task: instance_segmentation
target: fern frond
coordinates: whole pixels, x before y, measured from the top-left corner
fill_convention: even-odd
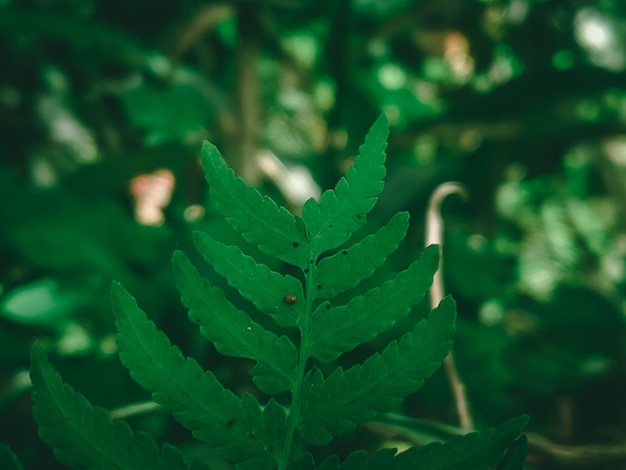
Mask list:
[[[347,305],[332,308],[330,303],[325,302],[318,306],[313,315],[311,335],[311,355],[322,362],[329,362],[360,344],[371,340],[381,332],[390,328],[400,319],[408,314],[412,305],[417,304],[425,295],[431,283],[438,266],[438,251],[436,246],[430,246],[425,249],[419,259],[412,263],[406,270],[401,272],[393,279],[369,291],[364,295],[353,298]]]
[[[374,123],[366,137],[364,143],[359,149],[359,155],[355,160],[354,164],[339,181],[333,190],[328,190],[323,193],[318,204],[312,199],[306,202],[303,209],[303,217],[310,234],[311,251],[315,257],[327,250],[335,248],[347,241],[353,232],[362,226],[366,220],[366,216],[374,206],[384,186],[386,149],[388,133],[388,122],[386,117],[383,113]]]
[[[149,321],[132,296],[118,282],[112,285],[112,304],[118,330],[117,340],[120,351],[120,360],[138,383],[151,392],[154,400],[171,410],[177,421],[193,432],[194,437],[215,446],[220,455],[232,461],[256,465],[259,469],[272,468],[274,459],[263,443],[254,438],[255,431],[246,420],[242,419],[242,401],[231,392],[225,389],[212,373],[203,370],[193,359],[184,357],[178,348],[171,345],[167,336],[156,328],[153,322]]]
[[[212,286],[201,276],[188,258],[181,251],[175,251],[172,260],[173,271],[177,286],[181,294],[182,303],[189,309],[189,318],[200,327],[202,335],[213,343],[220,353],[229,356],[252,359],[258,362],[252,370],[255,384],[266,393],[275,394],[286,391],[291,391],[295,375],[298,351],[286,336],[279,337],[251,320],[247,314],[237,309],[226,298],[222,290]]]
[[[383,227],[373,234],[367,236],[358,243],[331,256],[322,259],[316,269],[315,280],[322,287],[316,291],[316,297],[320,299],[331,299],[339,293],[354,287],[362,280],[370,276],[397,248],[399,244],[406,234],[409,216],[405,211],[394,215],[387,225]]]
[[[261,311],[272,316],[280,326],[295,326],[304,308],[302,283],[290,275],[284,276],[271,270],[267,266],[258,263],[251,257],[243,253],[238,247],[224,244],[201,232],[194,232],[194,241],[197,248],[206,261],[236,289],[240,292],[242,296],[249,300]],[[292,302],[285,302],[285,295],[294,296],[296,300]]]
[[[203,165],[207,180],[210,186],[210,195],[218,211],[226,218],[227,222],[249,242],[258,246],[261,251],[274,256],[290,264],[304,268],[308,262],[309,244],[302,219],[295,216],[266,196],[261,195],[256,189],[248,185],[240,178],[235,175],[232,169],[228,168],[216,147],[205,140],[202,149]]]
[[[338,368],[328,378],[324,378],[320,370],[315,367],[304,377],[301,417],[299,428],[304,439],[313,444],[324,445],[332,439],[333,435],[351,430],[359,423],[373,419],[378,413],[386,411],[402,402],[404,397],[420,388],[424,380],[436,370],[451,348],[451,339],[455,330],[455,302],[448,296],[426,319],[419,322],[412,332],[405,333],[398,342],[392,342],[379,354],[374,354],[363,363],[354,366],[346,371]]]
[[[93,407],[85,397],[63,382],[60,376],[51,366],[44,352],[35,346],[31,355],[31,378],[34,389],[32,397],[34,402],[33,415],[39,426],[39,435],[49,445],[53,447],[56,458],[62,463],[70,468],[124,469],[133,470],[140,468],[163,469],[187,469],[188,467],[179,451],[171,446],[166,445],[160,450],[148,434],[142,432],[134,433],[126,422],[112,420],[108,411],[100,407]]]

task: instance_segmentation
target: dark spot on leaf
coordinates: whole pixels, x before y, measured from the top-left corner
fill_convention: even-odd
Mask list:
[[[329,228],[333,228],[333,224],[329,224],[328,226]]]
[[[327,304],[326,307],[327,310],[331,310],[331,305],[329,304]]]
[[[322,289],[322,285],[320,284],[319,284],[316,286],[317,290],[321,290]]]
[[[236,423],[237,419],[233,417],[233,418],[230,419],[227,423],[227,427],[230,428]]]
[[[293,242],[292,245],[295,249],[296,248],[299,246],[299,243],[297,242]]]
[[[357,214],[356,217],[357,219],[361,219],[362,217],[362,215],[361,214]]]
[[[296,295],[292,294],[285,294],[283,298],[284,302],[288,304],[294,304],[297,300],[297,299]]]
[[[303,272],[306,273],[310,272],[309,271],[308,267],[307,269],[306,267]]]
[[[309,264],[313,264],[315,262],[313,261],[315,260],[311,259],[309,260]]]
[[[348,253],[348,251],[347,250],[343,250],[342,253],[343,255],[347,255]]]

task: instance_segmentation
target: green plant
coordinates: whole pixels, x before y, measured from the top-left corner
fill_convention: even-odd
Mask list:
[[[456,314],[454,301],[448,296],[425,319],[379,352],[345,370],[333,364],[338,357],[389,329],[425,296],[438,266],[438,248],[428,246],[419,259],[392,279],[341,306],[332,302],[337,294],[352,288],[375,271],[398,246],[408,228],[408,213],[399,213],[384,227],[349,247],[342,247],[365,220],[383,188],[385,152],[388,126],[383,116],[373,125],[354,165],[332,190],[324,193],[319,202],[310,199],[304,206],[302,218],[293,215],[235,176],[212,145],[205,142],[202,151],[210,195],[220,213],[250,244],[302,271],[301,279],[271,271],[235,247],[219,242],[203,232],[193,234],[198,251],[240,294],[275,322],[276,333],[252,320],[253,315],[237,309],[219,288],[210,285],[181,251],[173,254],[173,270],[183,304],[189,309],[189,317],[221,354],[257,361],[251,373],[258,390],[271,397],[264,403],[250,393],[240,397],[223,387],[216,377],[180,352],[135,303],[135,299],[119,284],[113,283],[112,296],[121,360],[136,381],[152,393],[153,399],[172,412],[177,421],[192,431],[195,438],[216,450],[220,457],[241,469],[344,469],[353,468],[488,469],[502,462],[501,468],[522,468],[525,451],[504,455],[526,424],[527,417],[514,418],[498,427],[402,452],[387,448],[371,456],[357,449],[342,463],[333,455],[317,466],[305,445],[322,446],[329,444],[335,435],[348,432],[399,404],[435,372],[451,349]],[[180,450],[166,443],[160,449],[151,437],[141,432],[134,433],[125,421],[113,421],[106,410],[92,405],[63,381],[39,348],[33,349],[31,371],[35,417],[41,438],[54,448],[57,459],[71,468],[138,469],[210,468],[197,458],[188,464]]]

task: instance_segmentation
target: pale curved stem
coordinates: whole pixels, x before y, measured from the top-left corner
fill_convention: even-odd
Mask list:
[[[439,250],[439,266],[430,289],[430,298],[431,310],[439,305],[444,296],[444,286],[442,272],[443,222],[441,215],[441,203],[448,195],[457,194],[467,200],[467,193],[463,185],[457,182],[446,182],[436,188],[429,201],[427,213],[425,242],[426,246],[433,244],[438,244]],[[460,426],[465,432],[473,429],[473,423],[469,403],[464,385],[458,373],[452,350],[444,360],[444,366],[454,400]]]
[[[163,410],[163,407],[159,404],[153,401],[147,401],[143,402],[140,402],[127,405],[111,410],[110,413],[112,419],[126,419],[134,417],[152,413],[156,411]]]

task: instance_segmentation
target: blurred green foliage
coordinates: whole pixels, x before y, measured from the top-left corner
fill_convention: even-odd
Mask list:
[[[626,441],[625,217],[626,181],[626,4],[618,0],[583,2],[576,0],[268,0],[217,2],[190,0],[0,0],[0,289],[0,441],[7,441],[27,468],[54,468],[49,451],[36,440],[24,374],[33,340],[62,358],[63,376],[97,403],[114,409],[147,397],[128,379],[116,359],[108,292],[111,279],[121,280],[176,342],[238,392],[250,389],[244,365],[215,357],[187,326],[173,286],[168,259],[175,248],[188,248],[191,228],[201,227],[235,243],[245,243],[213,216],[197,159],[201,141],[207,138],[219,146],[239,173],[297,213],[305,199],[334,184],[352,160],[367,128],[382,110],[391,121],[387,186],[371,219],[383,222],[400,209],[412,212],[411,237],[373,283],[402,268],[421,250],[425,206],[430,193],[442,181],[459,180],[471,194],[467,204],[452,199],[444,204],[447,237],[444,252],[447,289],[459,302],[461,318],[455,349],[478,425],[496,424],[520,412],[532,414],[531,430],[581,453],[588,442],[619,446]],[[403,413],[446,422],[455,422],[443,374],[404,406]],[[187,437],[160,415],[136,418],[136,425],[178,443]],[[530,468],[567,467],[552,450],[532,446]],[[258,261],[274,263],[256,252]],[[588,468],[604,468],[594,460]]]

